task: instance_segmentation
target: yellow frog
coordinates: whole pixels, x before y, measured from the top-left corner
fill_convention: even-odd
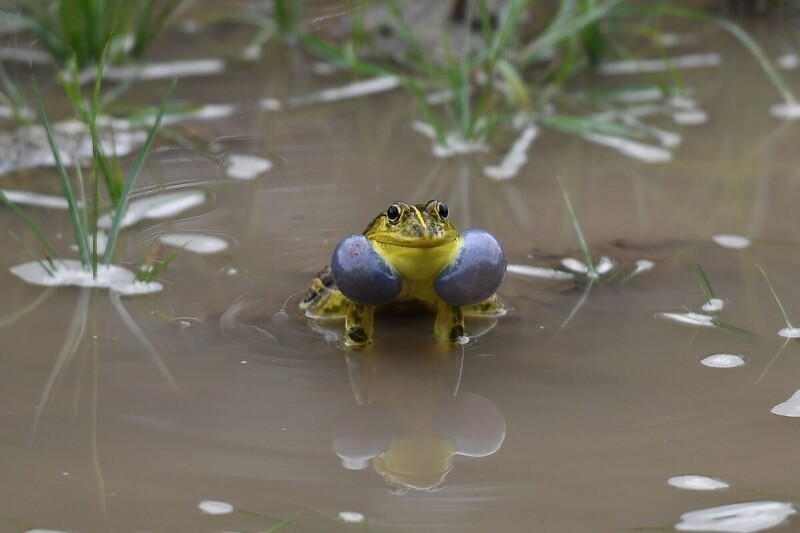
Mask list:
[[[504,278],[507,263],[503,249],[493,236],[481,229],[469,229],[460,234],[449,220],[449,208],[437,199],[423,204],[413,205],[397,201],[376,217],[361,235],[351,235],[341,240],[334,250],[330,265],[321,271],[313,281],[301,306],[307,318],[320,319],[345,317],[345,343],[351,347],[371,343],[373,332],[373,316],[376,308],[389,303],[417,300],[436,313],[434,336],[443,341],[458,342],[464,334],[464,315],[502,315],[506,311],[495,293]]]

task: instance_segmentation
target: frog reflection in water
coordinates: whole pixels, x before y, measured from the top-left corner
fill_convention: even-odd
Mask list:
[[[351,351],[346,356],[350,384],[357,403],[336,418],[332,443],[333,452],[341,459],[343,467],[350,470],[372,469],[384,479],[392,492],[404,493],[410,490],[436,491],[443,488],[456,455],[475,458],[487,457],[497,452],[502,446],[507,431],[504,416],[491,400],[475,393],[458,391],[465,352],[462,346],[432,348],[422,340],[409,338],[406,331],[392,331],[385,336],[388,340],[381,352]]]
[[[464,335],[464,315],[499,316],[505,313],[505,307],[495,294],[504,277],[506,269],[506,257],[497,240],[484,230],[472,229],[459,233],[448,219],[449,211],[445,204],[436,199],[423,204],[412,205],[397,201],[372,221],[362,235],[351,235],[341,240],[334,251],[330,266],[323,269],[313,281],[301,306],[306,316],[313,319],[345,317],[345,342],[350,346],[367,344],[373,339],[373,313],[377,307],[394,302],[418,301],[435,312],[434,336],[441,340],[456,342]]]

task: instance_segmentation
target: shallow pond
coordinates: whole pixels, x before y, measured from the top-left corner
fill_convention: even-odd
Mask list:
[[[483,168],[500,162],[513,138],[486,153],[440,158],[432,156],[430,141],[412,127],[415,105],[401,90],[287,111],[263,110],[260,99],[305,94],[350,82],[346,75],[315,75],[312,59],[300,50],[272,44],[255,64],[229,66],[225,73],[182,80],[177,97],[197,103],[236,105],[233,116],[172,126],[188,144],[162,139],[143,176],[143,190],[202,191],[204,202],[166,220],[144,218],[132,229],[122,264],[134,268],[144,245],[166,233],[214,235],[210,253],[185,250],[163,273],[164,292],[133,298],[93,289],[35,287],[24,284],[8,268],[31,259],[8,232],[25,236],[27,230],[5,209],[0,212],[0,326],[0,531],[24,531],[36,527],[67,531],[262,531],[286,521],[281,531],[607,531],[701,527],[706,519],[723,531],[754,531],[791,521],[800,495],[796,462],[800,421],[774,413],[800,414],[800,400],[776,409],[800,388],[800,347],[777,334],[786,325],[760,271],[763,267],[790,317],[800,325],[798,123],[778,120],[768,111],[779,99],[753,59],[730,38],[716,31],[696,33],[676,54],[719,52],[719,64],[681,72],[708,121],[689,125],[662,115],[649,123],[681,136],[668,161],[647,162],[582,138],[545,130],[532,142],[518,176],[501,182],[485,177]],[[300,297],[341,236],[358,232],[393,201],[446,200],[457,228],[483,227],[501,239],[511,265],[555,267],[565,257],[583,259],[557,177],[568,191],[595,260],[607,255],[620,268],[651,260],[653,268],[627,280],[613,276],[591,284],[531,277],[517,266],[499,291],[513,311],[499,320],[467,323],[474,338],[464,346],[442,347],[431,338],[432,317],[408,313],[378,316],[374,346],[349,353],[327,338],[338,324],[307,324],[296,311]],[[0,178],[3,187],[58,194],[55,171],[28,169]],[[69,220],[65,211],[30,208],[63,254],[69,255]],[[748,24],[773,58],[785,54],[792,28],[754,20]],[[230,178],[231,154],[255,155],[272,161],[249,181]],[[711,309],[686,260],[703,269],[724,308]],[[777,502],[723,510],[712,517],[681,514],[731,503]],[[722,247],[713,236],[746,235],[745,248]],[[792,88],[800,88],[800,70],[781,71]],[[596,75],[600,85],[632,83],[622,77]],[[143,94],[160,94],[162,82],[141,82]],[[174,36],[176,50],[202,37]],[[213,52],[215,35],[195,53]]]

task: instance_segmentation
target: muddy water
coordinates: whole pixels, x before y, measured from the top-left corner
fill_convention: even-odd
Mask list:
[[[685,72],[683,79],[711,120],[706,124],[682,127],[662,118],[653,123],[683,135],[670,163],[646,164],[574,137],[547,131],[534,142],[520,176],[505,182],[488,181],[481,167],[498,162],[504,150],[443,160],[431,157],[429,141],[410,128],[414,105],[399,92],[287,112],[258,112],[256,99],[306,92],[349,80],[314,76],[302,52],[272,48],[258,64],[218,78],[183,81],[185,99],[239,103],[241,111],[229,119],[183,127],[193,144],[158,150],[142,185],[203,189],[209,201],[171,222],[141,222],[128,239],[124,264],[135,267],[143,245],[166,230],[212,232],[233,244],[225,253],[203,256],[184,253],[164,273],[165,292],[148,297],[118,300],[91,289],[47,290],[23,285],[7,268],[29,259],[5,229],[25,235],[22,225],[3,210],[0,317],[8,317],[39,301],[40,305],[12,323],[4,318],[0,344],[0,531],[22,531],[35,527],[72,531],[263,531],[289,518],[284,531],[614,531],[641,527],[671,529],[684,512],[738,502],[800,500],[796,453],[800,430],[794,420],[769,413],[800,387],[797,345],[791,341],[769,367],[785,340],[775,333],[785,325],[756,264],[767,271],[790,316],[800,323],[798,286],[797,125],[772,119],[768,107],[778,99],[753,61],[726,37],[703,34],[693,49],[721,51],[724,61],[720,67]],[[582,302],[584,286],[509,274],[500,292],[514,310],[496,323],[471,321],[467,346],[439,347],[431,337],[432,317],[410,313],[378,317],[375,344],[363,352],[348,352],[326,339],[340,324],[307,324],[296,312],[297,299],[340,237],[358,231],[395,199],[419,202],[435,197],[447,202],[457,227],[482,226],[499,237],[514,264],[554,266],[562,256],[581,257],[556,176],[569,192],[593,252],[629,266],[645,258],[656,267],[626,283],[596,283]],[[683,259],[688,254],[703,267],[725,307],[718,317],[755,335],[681,325],[655,316],[662,311],[698,311],[706,299]],[[271,159],[275,168],[252,182],[229,180],[221,162],[229,153],[255,154]],[[703,492],[671,488],[666,479],[685,474],[707,475],[732,484],[728,490]],[[740,354],[746,365],[731,369],[707,368],[699,360],[716,353]],[[715,245],[712,236],[728,232],[754,238],[751,247],[736,251]],[[36,210],[49,235],[69,229],[65,213]],[[235,512],[214,517],[197,508],[208,499],[233,504]],[[49,170],[37,170],[3,183],[56,180]],[[755,26],[764,35],[771,55],[783,52],[780,34]],[[83,333],[76,350],[67,350],[70,331]],[[798,88],[798,71],[785,71],[789,84]],[[67,236],[57,243],[67,254]]]

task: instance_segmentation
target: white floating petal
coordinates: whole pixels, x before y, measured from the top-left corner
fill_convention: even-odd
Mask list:
[[[720,234],[712,237],[713,241],[720,246],[731,249],[743,249],[749,247],[752,241],[748,238],[740,235],[728,234]]]
[[[565,258],[561,260],[561,264],[570,271],[581,274],[587,274],[589,271],[588,267],[582,262],[576,259],[572,258]]]
[[[721,311],[724,307],[725,301],[719,298],[711,298],[701,306],[701,309],[706,312],[714,312]]]
[[[16,204],[58,209],[68,209],[68,203],[66,199],[60,196],[48,195],[25,191],[9,190],[1,190],[9,200]]]
[[[790,503],[771,501],[762,501],[758,502],[747,502],[721,506],[684,513],[681,517],[681,521],[674,528],[679,531],[709,531],[735,533],[748,533],[766,530],[781,524],[791,515],[795,514],[796,510]]]
[[[204,500],[199,503],[198,507],[204,514],[215,515],[231,514],[234,510],[234,506],[227,502],[211,500]]]
[[[688,325],[706,327],[713,327],[714,325],[713,321],[714,317],[707,315],[699,314],[691,312],[682,313],[662,312],[655,315],[664,318]]]
[[[697,475],[684,475],[682,476],[675,476],[668,479],[667,483],[672,486],[678,488],[690,490],[717,490],[730,488],[730,485],[726,482],[718,479]]]
[[[607,62],[601,65],[599,71],[604,74],[634,74],[652,72],[662,72],[674,69],[681,69],[717,66],[722,63],[722,58],[720,54],[716,53],[705,53],[701,54],[691,54],[664,59],[634,60],[630,60],[611,62]]]
[[[733,354],[725,354],[721,353],[711,355],[701,360],[701,364],[708,367],[717,368],[732,368],[744,365],[745,363],[741,356]]]
[[[773,116],[780,119],[791,120],[796,120],[800,119],[800,103],[792,102],[791,103],[783,102],[772,106],[771,105],[770,111]]]
[[[787,327],[782,329],[778,333],[778,335],[785,338],[800,338],[800,328],[794,327]]]
[[[184,191],[150,195],[143,198],[131,201],[125,214],[122,219],[121,224],[123,228],[133,225],[143,219],[158,219],[172,217],[205,202],[205,194],[200,190]],[[99,217],[98,226],[102,228],[110,228],[112,220],[110,214]]]
[[[341,511],[338,515],[341,520],[348,523],[360,523],[364,521],[366,517],[362,513],[350,511]]]
[[[549,268],[526,265],[512,264],[507,265],[507,272],[536,278],[552,280],[569,280],[575,278],[572,274],[562,271]]]
[[[670,151],[663,148],[642,143],[621,137],[601,134],[587,133],[582,136],[587,140],[602,145],[607,146],[629,157],[648,163],[659,163],[668,161],[673,157]]]
[[[157,239],[167,245],[183,249],[187,251],[199,254],[211,254],[218,253],[225,250],[229,247],[229,242],[222,238],[216,236],[197,233],[183,232],[173,232],[159,235]]]
[[[788,400],[776,405],[771,409],[771,413],[781,416],[790,417],[800,417],[800,389],[798,389]]]
[[[15,266],[10,268],[11,273],[28,283],[35,285],[56,287],[61,286],[73,286],[103,288],[115,287],[128,285],[134,282],[135,276],[130,270],[114,265],[98,265],[96,277],[90,270],[85,270],[80,261],[67,259],[55,261],[52,267],[48,263],[34,261]]]
[[[243,154],[229,154],[227,158],[226,172],[229,177],[242,180],[251,180],[268,171],[272,168],[272,164],[270,160],[255,156]]]

